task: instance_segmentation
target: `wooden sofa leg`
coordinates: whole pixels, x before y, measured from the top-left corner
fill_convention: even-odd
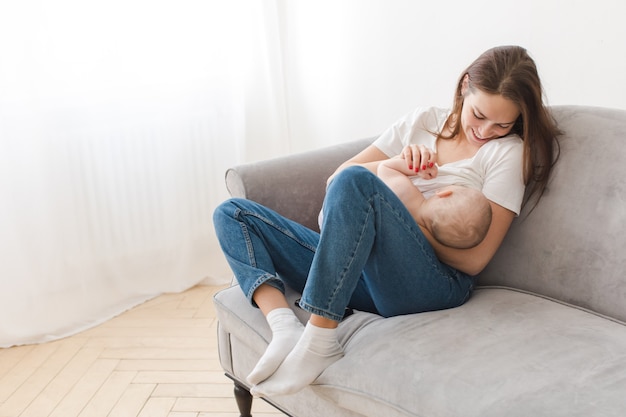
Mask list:
[[[253,397],[247,388],[235,382],[234,385],[234,394],[240,414],[240,417],[252,417],[251,412]]]

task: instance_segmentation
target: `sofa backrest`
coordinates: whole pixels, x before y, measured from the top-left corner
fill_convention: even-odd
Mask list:
[[[238,165],[227,170],[225,177],[226,186],[231,196],[245,198],[258,202],[280,213],[285,216],[306,226],[315,231],[319,231],[318,222],[318,215],[321,209],[326,189],[326,181],[339,165],[362,150],[372,142],[374,138],[364,138],[334,145],[306,152],[291,154],[281,157]]]
[[[508,286],[540,294],[582,307],[622,321],[626,321],[626,110],[578,106],[552,106],[552,112],[564,133],[561,139],[561,156],[544,196],[534,210],[527,216],[528,208],[515,220],[505,240],[492,261],[479,277],[479,285]]]

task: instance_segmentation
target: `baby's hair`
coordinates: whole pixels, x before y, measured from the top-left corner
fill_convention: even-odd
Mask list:
[[[459,249],[468,249],[476,246],[484,239],[491,224],[492,212],[489,202],[480,191],[472,188],[456,186],[451,197],[443,198],[438,202],[441,206],[435,213],[431,224],[433,237],[440,243],[446,246]]]

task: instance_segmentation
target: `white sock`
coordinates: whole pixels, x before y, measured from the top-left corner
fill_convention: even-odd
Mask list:
[[[296,344],[303,333],[304,327],[290,308],[278,308],[269,312],[266,317],[268,323],[272,332],[272,338],[265,352],[258,362],[252,372],[248,375],[247,380],[250,384],[255,385],[263,381],[273,374]]]
[[[305,328],[301,338],[274,374],[261,384],[252,387],[251,392],[255,396],[266,397],[295,393],[313,382],[330,365],[343,357],[343,351],[337,340],[337,329],[332,329],[317,327],[309,322]]]

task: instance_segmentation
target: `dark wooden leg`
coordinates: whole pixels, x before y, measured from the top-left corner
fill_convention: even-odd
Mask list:
[[[234,394],[240,414],[240,417],[252,417],[251,412],[253,397],[248,389],[235,382],[234,385]]]

